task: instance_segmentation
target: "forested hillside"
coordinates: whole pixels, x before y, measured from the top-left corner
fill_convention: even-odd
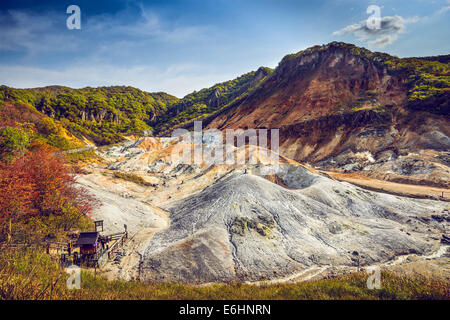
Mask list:
[[[150,124],[155,122],[158,116],[164,113],[168,107],[179,99],[166,93],[148,93],[132,87],[123,87],[125,86],[74,89],[66,87],[57,86],[29,89],[16,89],[3,86],[0,89],[0,100],[16,104],[25,104],[33,110],[39,111],[59,123],[73,134],[79,138],[85,137],[100,145],[113,143],[122,140],[124,135],[134,134],[139,135],[152,133],[153,129]]]
[[[246,96],[268,77],[274,70],[264,67],[260,67],[257,71],[253,71],[243,75],[235,79],[217,84],[211,87],[200,90],[187,95],[183,98],[169,107],[167,112],[163,116],[159,118],[156,125],[157,131],[159,135],[169,134],[176,127],[201,118],[212,115],[219,110]]]
[[[44,115],[27,104],[4,102],[0,107],[0,195],[0,242],[16,242],[39,243],[47,240],[64,238],[65,234],[72,229],[86,228],[90,223],[88,215],[96,203],[95,199],[89,195],[81,188],[75,186],[75,180],[73,175],[75,167],[68,165],[69,159],[60,150],[75,148],[83,146],[82,142],[64,129],[58,121]]]
[[[150,93],[131,87],[120,86],[76,89],[60,86],[26,89],[17,89],[4,86],[0,86],[0,101],[6,102],[16,107],[20,105],[31,112],[41,112],[48,123],[52,121],[64,128],[80,140],[86,138],[99,145],[111,144],[122,140],[124,135],[142,135],[169,134],[175,127],[196,119],[210,115],[237,100],[246,96],[272,73],[272,69],[262,67],[255,71],[250,72],[232,80],[220,83],[208,88],[193,92],[180,99],[162,92]]]

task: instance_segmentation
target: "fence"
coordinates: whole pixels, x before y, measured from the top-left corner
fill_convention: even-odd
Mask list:
[[[45,249],[50,256],[58,256],[54,258],[58,260],[61,266],[66,267],[73,263],[81,266],[102,268],[118,251],[128,237],[128,233],[126,232],[117,233],[101,237],[104,242],[108,243],[112,242],[112,245],[105,248],[96,253],[95,255],[87,257],[82,257],[72,250],[73,243],[69,242],[65,243],[61,242],[50,242],[42,243],[38,246]],[[34,246],[31,243],[0,243],[0,248],[6,248],[17,249]],[[70,256],[74,256],[71,260]]]
[[[121,232],[123,233],[118,233],[106,236],[105,238],[106,238],[108,242],[113,241],[112,245],[102,252],[99,256],[97,260],[97,264],[99,268],[103,267],[112,257],[117,251],[120,247],[121,246],[123,246],[125,240],[128,236],[128,232]]]

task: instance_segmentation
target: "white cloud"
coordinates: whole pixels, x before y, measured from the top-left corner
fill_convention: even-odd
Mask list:
[[[450,6],[445,6],[447,7],[444,7],[437,11],[437,14],[443,14],[450,10]]]
[[[385,35],[387,36],[383,36],[373,39],[375,40],[369,40],[368,42],[369,46],[378,47],[382,48],[390,44],[391,44],[397,40],[397,35]]]
[[[234,75],[227,74],[227,70],[211,70],[204,66],[200,67],[189,62],[189,56],[174,64],[166,60],[161,55],[162,45],[178,48],[178,44],[188,42],[196,45],[196,41],[205,41],[209,36],[213,37],[214,29],[208,29],[204,26],[188,25],[176,25],[164,22],[156,14],[142,8],[136,19],[130,22],[129,13],[123,11],[113,15],[100,15],[83,18],[82,10],[82,30],[68,31],[65,24],[66,14],[51,12],[39,15],[25,11],[12,11],[0,12],[0,52],[18,52],[26,54],[13,65],[0,64],[0,84],[16,87],[37,87],[56,84],[75,87],[114,85],[128,85],[137,87],[150,92],[163,91],[180,97],[194,90],[212,85]],[[34,63],[34,58],[47,62],[45,67]],[[58,59],[58,63],[49,61],[48,54],[53,55]],[[154,55],[159,60],[152,60],[152,50],[156,51]],[[63,57],[67,57],[67,62],[62,62]],[[64,68],[58,67],[65,63]]]
[[[365,41],[372,46],[383,47],[396,41],[399,34],[404,32],[408,23],[414,23],[420,20],[416,17],[410,18],[405,18],[397,15],[395,16],[387,16],[380,18],[380,28],[368,28],[366,20],[348,26],[340,30],[333,32],[333,35],[342,36],[351,34],[357,37],[361,41]]]
[[[121,21],[123,12],[119,12],[114,16],[105,15],[95,16],[88,19],[86,23],[86,30],[105,35],[120,35],[135,38],[144,38],[156,40],[162,42],[179,43],[203,39],[209,34],[213,33],[212,26],[189,25],[181,26],[172,26],[160,19],[158,15],[140,5],[140,14],[132,24],[129,20]]]

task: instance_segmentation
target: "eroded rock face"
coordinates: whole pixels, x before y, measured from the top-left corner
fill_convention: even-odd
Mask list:
[[[407,89],[405,80],[401,74],[389,74],[387,69],[378,66],[376,62],[367,60],[338,45],[329,44],[327,50],[316,50],[293,57],[285,57],[270,77],[250,96],[228,112],[219,115],[212,120],[209,127],[214,128],[243,128],[256,121],[258,126],[264,126],[270,128],[279,128],[332,115],[348,113],[353,108],[357,109],[401,105],[405,103],[407,95]]]
[[[439,154],[433,159],[426,159],[424,166],[442,168],[420,176],[420,180],[429,185],[440,186],[448,185],[449,170],[446,151],[450,150],[450,128],[448,115],[428,112],[426,107],[420,108],[412,107],[407,97],[409,87],[406,73],[390,70],[376,59],[367,59],[357,54],[346,46],[338,43],[332,43],[325,46],[319,46],[298,54],[285,57],[273,73],[247,98],[237,102],[232,106],[216,115],[206,119],[207,128],[231,129],[244,128],[280,128],[280,149],[282,153],[295,160],[329,169],[374,171],[379,178],[384,171],[381,165],[377,166],[372,164],[383,164],[378,155],[391,149],[395,154],[420,152],[430,150]],[[370,153],[375,161],[366,163],[357,159],[359,153]],[[396,182],[399,178],[409,179],[409,176],[396,172],[397,176],[384,176]]]
[[[215,108],[221,105],[221,93],[219,89],[216,89],[209,95],[207,99],[208,105],[213,107]]]
[[[98,110],[82,110],[80,114],[80,117],[82,121],[88,120],[101,123],[104,121],[109,122],[115,123],[119,123],[119,116],[115,113],[114,113],[109,110],[105,109],[102,109]]]
[[[167,227],[167,222],[159,216],[147,205],[133,198],[125,186],[113,183],[101,175],[95,174],[85,177],[78,177],[77,182],[94,195],[100,201],[101,206],[94,211],[93,218],[97,220],[104,220],[104,228],[105,234],[109,234],[124,231],[124,225],[127,225],[128,233],[132,236],[143,230],[149,230]]]
[[[371,192],[312,173],[306,169],[297,167],[288,167],[277,173],[290,189],[272,183],[261,177],[249,174],[236,174],[208,187],[201,192],[170,205],[171,223],[169,228],[156,234],[144,254],[141,269],[141,279],[148,281],[177,281],[197,283],[217,281],[270,279],[291,274],[312,266],[335,265],[352,265],[351,252],[358,251],[368,264],[386,261],[397,255],[412,253],[424,254],[431,252],[432,244],[427,241],[427,230],[432,226],[417,218],[429,216],[430,208],[442,205],[428,200],[413,200]],[[406,231],[414,228],[414,235]]]
[[[237,166],[174,163],[170,153],[175,146],[175,139],[146,138],[135,142],[124,143],[99,152],[110,163],[104,168],[91,168],[91,173],[78,177],[78,182],[97,196],[105,204],[94,212],[94,219],[104,219],[109,232],[121,231],[125,223],[132,236],[125,246],[120,261],[109,264],[106,272],[111,278],[136,279],[149,282],[159,281],[196,283],[269,280],[314,273],[318,270],[353,270],[352,252],[357,251],[364,266],[390,262],[409,253],[423,256],[436,254],[441,236],[447,232],[450,220],[448,213],[447,202],[413,199],[368,191],[347,183],[337,181],[326,174],[282,156],[278,168],[261,155],[256,163]],[[143,184],[136,179],[126,180],[114,175],[117,170],[141,177],[149,183]],[[376,166],[377,156],[365,152],[356,156]],[[404,155],[385,152],[382,159],[401,159]],[[244,151],[256,153],[258,147],[236,149],[237,154]]]

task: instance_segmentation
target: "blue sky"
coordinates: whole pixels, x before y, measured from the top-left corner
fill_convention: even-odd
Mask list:
[[[323,44],[333,41],[343,41],[399,56],[424,56],[450,53],[450,1],[403,0],[369,1],[360,0],[314,1],[288,0],[221,0],[95,1],[75,0],[39,1],[3,0],[0,4],[0,84],[23,88],[56,84],[74,87],[113,85],[131,85],[147,91],[164,91],[181,97],[190,92],[233,78],[262,66],[275,67],[284,55],[318,44]],[[364,27],[368,16],[366,9],[370,4],[381,7],[382,30],[374,33]],[[81,8],[81,30],[68,30],[66,26],[66,8],[74,3]]]

